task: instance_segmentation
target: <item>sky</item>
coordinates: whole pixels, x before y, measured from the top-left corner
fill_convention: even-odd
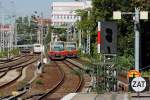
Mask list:
[[[42,14],[40,13],[43,12],[44,17],[49,17],[50,15],[50,5],[52,1],[75,1],[73,0],[0,0],[0,7],[1,7],[5,8],[5,12],[8,11],[6,12],[10,11],[8,12],[12,11],[16,13],[15,14],[18,16],[31,16],[29,15],[34,14],[35,11],[39,12],[38,13],[38,15]],[[11,2],[13,1],[14,3]]]
[[[40,15],[42,11],[44,15],[44,17],[46,17],[50,16],[50,6],[51,0],[0,0],[1,6],[2,8],[3,6],[3,10],[5,7],[5,12],[16,12],[14,13],[18,16],[31,16],[29,15],[34,14],[35,11],[39,12],[38,13],[38,15]],[[13,1],[14,3],[11,2]]]

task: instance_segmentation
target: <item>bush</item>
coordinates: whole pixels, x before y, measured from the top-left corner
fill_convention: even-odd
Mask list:
[[[119,69],[125,69],[129,70],[130,68],[134,67],[134,58],[131,56],[125,57],[127,56],[119,56],[117,59],[117,63],[116,64]]]
[[[7,57],[8,53],[8,51],[4,51],[0,52],[0,58]]]
[[[4,51],[0,52],[0,58],[7,57],[8,55],[8,51],[10,56],[13,55],[13,56],[17,55],[15,56],[19,55],[19,49],[17,48],[18,49],[13,49],[9,51],[7,49]]]
[[[19,51],[21,51],[17,48],[15,49],[13,49],[10,51],[11,55],[19,55]]]
[[[150,77],[150,70],[142,72],[142,77]]]

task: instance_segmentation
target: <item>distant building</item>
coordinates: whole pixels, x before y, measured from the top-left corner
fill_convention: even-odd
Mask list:
[[[87,8],[92,7],[91,2],[92,1],[88,1],[86,0],[82,1],[78,0],[80,1],[65,2],[52,2],[51,7],[52,11],[51,16],[52,22],[52,26],[57,27],[63,27],[63,26],[67,27],[71,25],[75,22],[80,19],[80,16],[77,16],[75,12],[75,10],[79,9],[83,9]]]
[[[42,32],[40,27],[43,27],[43,36],[44,38],[47,33],[48,33],[48,29],[51,24],[51,20],[49,19],[43,19],[39,18],[38,20],[37,18],[37,23],[39,27],[38,29],[37,36],[37,43],[41,43],[41,34]]]
[[[37,19],[38,24],[41,25],[46,26],[51,24],[51,20],[49,19],[44,19],[38,18],[40,19]]]
[[[14,26],[10,25],[11,24],[6,24],[4,25],[0,24],[0,51],[3,50],[5,50],[7,48],[13,48],[13,46],[15,42],[15,37],[14,30]]]

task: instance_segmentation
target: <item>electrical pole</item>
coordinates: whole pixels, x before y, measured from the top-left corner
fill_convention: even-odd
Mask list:
[[[43,55],[44,51],[43,38],[43,23],[44,25],[43,20],[43,13],[41,11],[41,14],[40,25],[41,23],[40,28],[40,38],[41,42],[40,40],[41,44],[41,73],[43,70]]]
[[[90,33],[88,28],[87,31],[87,51],[86,49],[87,53],[88,54],[90,55]],[[88,13],[88,19],[89,21],[90,12],[89,10]]]
[[[139,29],[139,14],[140,16],[139,9],[137,8],[135,8],[135,12],[134,21],[134,25],[135,39],[135,70],[139,71],[139,36],[140,38]]]
[[[2,19],[1,21],[2,17],[2,13],[1,8],[2,10],[1,1],[0,4],[0,53],[2,50],[2,23],[1,25],[2,21]]]
[[[133,18],[134,22],[134,26],[135,38],[135,49],[134,47],[135,51],[134,49],[135,59],[135,70],[139,71],[139,51],[140,47],[139,49],[140,32],[139,33],[140,25],[140,20],[139,22],[140,19],[147,20],[148,18],[148,11],[140,11],[140,9],[136,8],[135,7],[135,12],[128,12],[114,11],[113,14],[113,19],[121,19],[121,15],[123,14],[127,14],[134,15]]]
[[[80,49],[81,47],[81,35],[82,33],[80,28],[79,30],[78,35],[79,40],[79,44],[78,45]],[[81,21],[81,17],[79,15],[79,23]]]

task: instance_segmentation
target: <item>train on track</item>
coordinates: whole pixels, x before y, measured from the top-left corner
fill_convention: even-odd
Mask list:
[[[42,44],[36,43],[35,44],[34,43],[32,47],[19,47],[21,53],[27,53],[34,54],[32,53],[36,54],[39,54],[44,51],[44,46],[40,45]]]
[[[44,50],[44,46],[43,46],[40,44],[37,43],[33,45],[33,53],[36,53],[34,54],[38,53],[37,54],[40,53]]]
[[[51,42],[50,45],[50,51],[48,53],[50,59],[53,60],[62,60],[66,58],[74,58],[78,57],[78,52],[77,43],[75,42],[70,42],[58,41],[56,42]]]
[[[65,45],[63,41],[58,41],[56,42],[51,42],[50,45],[50,51],[48,53],[49,58],[52,60],[61,60],[65,59],[66,54],[65,49]]]
[[[65,46],[66,56],[68,58],[74,58],[78,57],[78,53],[77,44],[76,42],[65,42]]]
[[[76,42],[70,42],[58,41],[56,42],[51,42],[50,45],[50,51],[48,53],[49,58],[52,60],[62,60],[66,58],[74,58],[78,57],[78,53],[77,44]]]

